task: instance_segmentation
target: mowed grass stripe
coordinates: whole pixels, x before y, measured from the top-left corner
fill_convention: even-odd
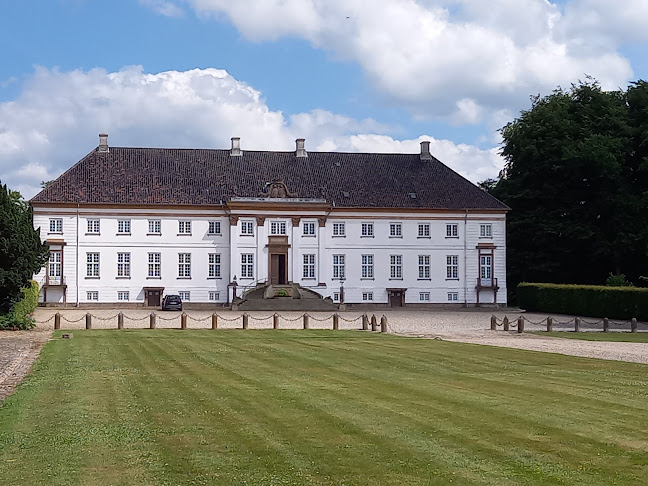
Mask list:
[[[6,415],[12,406],[0,408],[0,463],[13,465],[0,471],[0,484],[28,475],[31,484],[77,484],[450,484],[640,484],[646,471],[646,366],[354,332],[312,331],[128,331],[77,332],[73,341],[48,343],[58,351],[40,360],[44,364],[10,400],[27,403],[31,414],[40,414],[45,403],[55,410],[59,404],[52,399],[58,377],[68,375],[64,401],[68,408],[46,417],[46,427],[35,429],[24,414]],[[57,418],[75,419],[76,430],[62,428],[63,436],[76,443],[74,458],[67,457],[50,442],[39,446],[38,438]],[[32,434],[30,445],[53,461],[52,468],[32,467],[29,459],[10,449]],[[21,427],[27,435],[14,435]]]

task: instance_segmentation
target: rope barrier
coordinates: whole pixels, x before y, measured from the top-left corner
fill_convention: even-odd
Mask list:
[[[192,320],[196,322],[203,322],[210,319],[213,316],[209,315],[203,318],[196,318],[192,316],[189,314],[187,314],[188,319]]]
[[[53,319],[55,318],[55,315],[52,315],[51,317],[44,321],[40,321],[34,320],[34,323],[39,324],[44,324],[48,323]]]
[[[362,316],[359,316],[353,319],[347,319],[343,317],[340,314],[339,319],[345,322],[352,323],[353,323],[357,321],[362,319]]]
[[[234,322],[240,320],[242,316],[240,315],[231,319],[229,319],[219,314],[217,314],[217,318],[220,320],[222,320],[228,322]]]
[[[69,323],[77,323],[82,321],[85,320],[86,316],[84,315],[80,318],[76,320],[71,320],[66,317],[63,315],[61,315],[61,319],[64,320]]]
[[[91,314],[91,317],[100,321],[105,321],[112,320],[118,317],[119,314],[114,314],[116,315],[107,318],[103,318],[99,316],[96,316]],[[126,317],[125,315],[124,317]],[[148,316],[147,317],[148,319]]]
[[[150,315],[145,315],[144,317],[140,318],[135,318],[125,315],[124,314],[124,318],[133,321],[142,321],[150,318]]]
[[[176,319],[181,316],[175,316],[170,318],[166,318],[159,315],[156,315],[156,318],[161,320],[164,321],[171,321],[176,320]]]
[[[328,320],[333,318],[333,315],[320,319],[317,318],[311,315],[308,316],[315,321],[320,322],[328,321]]]
[[[269,320],[267,319],[271,319],[275,316],[273,315],[266,317],[264,317],[260,318],[249,315],[249,318],[253,320],[260,321]]]
[[[288,322],[294,322],[299,321],[303,319],[304,315],[309,315],[307,314],[303,314],[303,315],[296,318],[292,319],[286,317],[280,316],[280,318]],[[311,317],[310,315],[309,317]]]

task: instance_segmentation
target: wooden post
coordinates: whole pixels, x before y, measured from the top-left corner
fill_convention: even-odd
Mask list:
[[[339,316],[336,312],[333,316],[333,330],[338,330],[339,328]]]
[[[553,318],[551,317],[547,317],[547,332],[552,332],[553,330]]]
[[[371,331],[375,332],[376,330],[377,332],[377,320],[375,314],[373,314],[371,320]]]
[[[381,318],[380,325],[380,332],[383,333],[387,333],[387,319],[385,315],[384,314]]]
[[[117,324],[118,329],[123,329],[124,325],[124,316],[122,312],[119,312],[118,317],[118,326]]]
[[[86,313],[85,319],[86,323],[86,329],[88,329],[88,330],[92,328],[92,317],[90,313]]]
[[[279,327],[279,316],[276,312],[273,316],[273,329],[278,329]]]
[[[497,330],[497,319],[495,315],[493,315],[491,316],[490,325],[490,329],[493,331]]]
[[[249,321],[248,322],[249,317],[247,313],[244,313],[242,317],[243,321],[243,329],[248,329],[248,325]]]
[[[186,330],[187,328],[187,315],[184,311],[181,316],[181,328],[182,330]]]
[[[309,316],[308,314],[304,314],[303,317],[303,328],[304,330],[308,330],[309,328]]]
[[[607,317],[603,319],[603,332],[608,332],[609,330],[609,320]]]
[[[522,317],[518,317],[517,324],[517,332],[519,333],[523,333],[524,331],[524,318]]]
[[[631,331],[632,333],[636,333],[637,331],[637,320],[636,318],[632,318],[631,321]]]
[[[213,313],[212,316],[212,320],[211,318],[212,324],[211,329],[215,331],[218,327],[218,317],[216,313]]]
[[[505,316],[503,320],[503,330],[505,331],[509,331],[509,321],[507,316]]]
[[[367,315],[366,313],[362,315],[362,330],[368,330],[369,326],[369,320]]]
[[[61,322],[61,317],[60,313],[57,312],[55,315],[54,325],[54,329],[57,330],[61,329],[60,328]]]
[[[155,329],[156,327],[156,314],[153,312],[151,312],[149,317],[150,325],[149,324],[150,329]]]
[[[580,325],[581,321],[579,317],[576,317],[575,320],[575,332],[580,332]]]

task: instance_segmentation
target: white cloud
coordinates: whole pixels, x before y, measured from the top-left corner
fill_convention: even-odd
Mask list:
[[[172,2],[164,0],[139,0],[140,4],[141,4],[151,9],[157,13],[169,17],[183,17],[185,12],[182,8]]]
[[[113,73],[100,69],[67,72],[38,68],[17,99],[0,104],[0,179],[27,197],[35,195],[41,181],[57,177],[97,145],[97,134],[104,131],[110,135],[109,144],[120,146],[228,148],[231,136],[241,136],[242,149],[271,150],[294,150],[294,138],[305,137],[307,149],[382,152],[419,152],[419,140],[396,140],[387,135],[391,128],[370,119],[357,120],[323,110],[301,113],[286,117],[282,112],[270,110],[258,91],[219,69],[196,69],[183,72],[171,71],[154,74],[145,73],[136,65]],[[474,181],[495,176],[502,164],[495,150],[484,150],[426,137],[432,141],[432,151],[438,158]]]

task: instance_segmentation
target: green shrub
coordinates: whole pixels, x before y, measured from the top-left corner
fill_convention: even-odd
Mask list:
[[[14,304],[9,313],[0,317],[0,329],[20,329],[24,330],[33,328],[35,324],[33,319],[30,314],[34,311],[38,304],[39,292],[39,287],[37,282],[31,281],[30,286],[21,290],[23,295],[22,299]]]
[[[627,280],[625,274],[619,274],[617,275],[610,273],[606,281],[606,286],[610,286],[619,287],[628,286],[632,287],[634,285]]]
[[[548,312],[562,314],[595,317],[606,317],[616,319],[629,319],[633,317],[642,320],[648,320],[648,288],[599,286],[587,285],[570,285],[535,283],[520,283],[517,288],[518,302],[520,307],[528,311]]]

